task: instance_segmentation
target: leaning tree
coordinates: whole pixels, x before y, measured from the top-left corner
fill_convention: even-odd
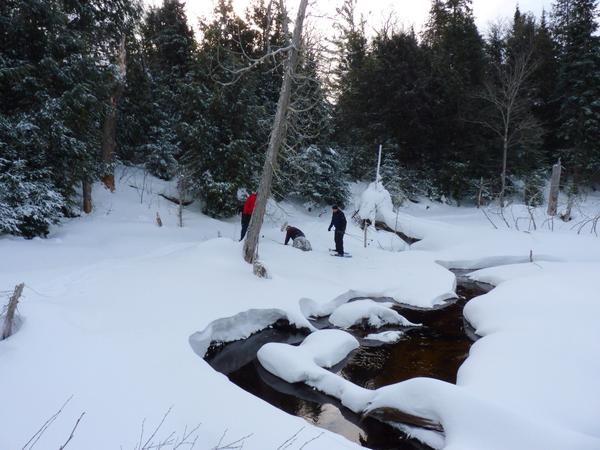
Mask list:
[[[264,219],[268,199],[271,193],[275,168],[280,150],[284,143],[288,124],[288,119],[293,80],[294,80],[302,39],[302,31],[308,0],[301,0],[297,13],[291,45],[285,48],[288,53],[284,68],[284,73],[277,108],[270,135],[268,147],[257,194],[256,203],[249,226],[247,236],[243,248],[243,257],[246,262],[253,263],[256,259],[260,232]]]

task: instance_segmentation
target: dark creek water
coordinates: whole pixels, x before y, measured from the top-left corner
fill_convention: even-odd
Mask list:
[[[413,323],[423,323],[422,327],[407,329],[401,340],[393,344],[384,344],[363,338],[370,332],[362,329],[348,330],[360,340],[361,346],[331,370],[365,388],[373,389],[417,377],[432,377],[455,384],[458,368],[466,358],[474,335],[463,320],[462,309],[468,300],[487,291],[488,287],[466,282],[459,277],[459,300],[440,309],[430,310],[416,309],[400,305],[393,307]],[[305,338],[306,334],[293,329],[281,321],[273,327],[258,333],[247,339],[211,349],[205,359],[214,369],[227,375],[231,381],[252,394],[291,414],[301,417],[316,425],[342,435],[352,441],[376,450],[425,450],[429,448],[392,427],[373,418],[363,419],[340,404],[340,402],[301,383],[289,384],[264,370],[256,358],[256,353],[266,342],[283,342],[297,345]],[[329,326],[327,320],[321,319],[313,323],[319,328]],[[376,332],[388,330],[392,328],[382,328]]]

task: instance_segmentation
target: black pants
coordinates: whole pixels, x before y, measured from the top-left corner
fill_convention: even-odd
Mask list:
[[[250,222],[251,216],[252,215],[242,214],[241,223],[241,234],[240,241],[244,239],[245,236]]]
[[[345,230],[338,230],[336,229],[334,234],[335,246],[336,252],[341,255],[345,254],[344,253],[343,239],[345,232]]]

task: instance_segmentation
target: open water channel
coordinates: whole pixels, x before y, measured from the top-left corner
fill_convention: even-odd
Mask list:
[[[429,377],[455,383],[458,369],[467,356],[475,335],[464,320],[462,312],[465,304],[472,298],[488,291],[491,287],[470,282],[459,276],[457,292],[460,298],[437,309],[416,309],[400,304],[393,308],[413,323],[420,323],[424,326],[408,328],[398,342],[390,344],[364,339],[367,334],[374,331],[359,328],[348,330],[360,341],[360,347],[331,370],[356,384],[369,389],[374,389],[416,377]],[[363,418],[344,407],[338,400],[323,394],[301,383],[290,384],[264,370],[256,358],[257,351],[267,342],[301,343],[307,334],[291,328],[287,323],[281,322],[246,339],[210,349],[205,359],[214,369],[225,374],[231,381],[252,394],[291,414],[301,417],[313,424],[344,436],[350,440],[375,450],[425,450],[430,448],[408,437],[396,428],[371,417]],[[332,327],[324,317],[313,324],[319,328]],[[378,331],[392,330],[387,326]]]

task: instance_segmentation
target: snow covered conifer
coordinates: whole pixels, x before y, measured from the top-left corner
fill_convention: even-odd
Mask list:
[[[298,151],[295,155],[288,157],[286,164],[289,168],[286,172],[288,177],[287,188],[289,195],[298,197],[317,205],[331,205],[336,204],[344,206],[349,194],[343,160],[338,152],[331,148],[323,148],[316,145],[312,145]]]
[[[62,216],[62,212],[65,205],[63,197],[57,192],[49,179],[48,173],[43,170],[28,170],[26,161],[22,160],[9,161],[0,157],[0,233],[6,233],[20,235],[29,238],[47,235],[51,224],[57,223]]]
[[[384,155],[380,170],[380,175],[384,186],[391,196],[394,207],[400,207],[406,198],[406,195],[402,186],[402,176],[400,167],[393,157],[388,155]]]
[[[575,184],[591,180],[600,170],[599,144],[600,140],[600,65],[600,41],[596,33],[598,28],[597,17],[597,0],[557,0],[553,10],[554,33],[559,45],[560,69],[556,95],[560,104],[558,137],[564,165],[570,172]]]

